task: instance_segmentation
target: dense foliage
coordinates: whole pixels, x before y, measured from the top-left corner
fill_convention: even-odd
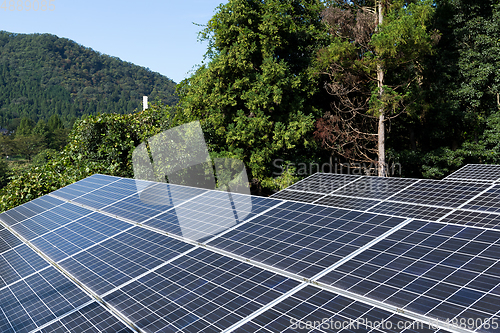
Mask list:
[[[210,149],[221,156],[237,158],[243,160],[258,190],[262,182],[271,184],[270,171],[273,160],[277,158],[305,158],[312,155],[313,143],[311,135],[315,118],[322,114],[321,108],[327,106],[318,76],[314,76],[313,65],[316,51],[327,43],[327,35],[321,20],[320,14],[323,7],[319,1],[274,0],[262,1],[233,0],[220,7],[201,34],[201,39],[208,40],[207,64],[200,67],[193,76],[181,84],[179,91],[180,105],[185,121],[200,120]]]
[[[121,115],[111,114],[90,116],[78,121],[69,135],[69,142],[63,151],[46,151],[38,158],[42,161],[35,163],[25,172],[13,175],[10,182],[0,191],[0,211],[6,210],[50,192],[96,173],[106,174],[127,177],[134,177],[131,162],[132,151],[141,142],[167,128],[171,117],[169,106],[152,105],[148,110],[133,114]],[[2,160],[0,160],[0,182],[2,178]]]
[[[0,127],[15,130],[23,116],[30,119],[36,124],[40,120],[47,122],[53,114],[58,114],[66,127],[70,127],[75,120],[83,115],[93,115],[99,113],[116,113],[121,114],[130,113],[141,105],[143,95],[149,96],[151,101],[158,98],[165,104],[176,104],[177,98],[174,93],[175,83],[171,80],[148,69],[122,61],[117,58],[101,54],[67,39],[48,34],[17,34],[0,31]]]

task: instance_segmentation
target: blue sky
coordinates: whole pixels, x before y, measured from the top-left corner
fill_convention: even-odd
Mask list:
[[[175,0],[124,1],[110,0],[103,1],[91,0],[80,1],[74,0],[55,0],[51,1],[53,11],[26,10],[29,0],[21,0],[26,5],[21,9],[9,10],[9,0],[6,9],[0,7],[0,30],[18,33],[48,33],[67,38],[92,49],[150,69],[160,73],[178,82],[187,77],[194,66],[200,64],[208,44],[197,42],[197,35],[202,28],[192,23],[205,24],[213,16],[218,5],[228,0]],[[0,0],[1,5],[5,0]]]

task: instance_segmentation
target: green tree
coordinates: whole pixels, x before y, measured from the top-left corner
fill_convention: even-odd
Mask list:
[[[329,23],[333,43],[320,51],[318,66],[329,78],[326,84],[328,92],[334,96],[332,111],[327,113],[317,124],[316,137],[335,154],[342,156],[350,163],[365,162],[376,165],[379,176],[386,176],[386,123],[395,117],[411,109],[412,105],[418,97],[423,68],[419,64],[431,51],[433,43],[437,40],[437,32],[430,31],[429,26],[434,10],[431,2],[426,0],[407,1],[356,1],[336,0],[331,3],[324,13],[325,21]]]
[[[6,161],[1,157],[0,158],[0,189],[4,187],[9,181],[10,174],[10,170]]]
[[[226,4],[218,6],[218,12],[214,15],[200,35],[201,40],[208,40],[209,46],[206,56],[208,63],[201,66],[194,75],[180,84],[178,91],[181,101],[178,121],[200,120],[212,154],[244,160],[255,185],[270,180],[272,158],[297,157],[306,153],[311,154],[311,136],[315,118],[320,115],[325,104],[324,92],[320,89],[318,79],[313,73],[312,66],[316,50],[327,43],[326,31],[320,17],[323,7],[320,1],[270,0],[263,1],[231,0]]]
[[[16,137],[27,136],[31,135],[33,129],[35,125],[33,121],[27,117],[23,117],[18,127],[17,128],[15,133]]]

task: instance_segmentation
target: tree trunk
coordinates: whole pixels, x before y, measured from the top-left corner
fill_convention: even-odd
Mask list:
[[[378,177],[386,177],[387,175],[385,156],[385,114],[383,103],[379,110],[378,138]],[[384,73],[383,68],[381,63],[379,62],[377,66],[377,80],[379,92],[379,97],[382,101],[383,93],[383,87]],[[382,2],[383,1],[379,0],[377,4],[377,13],[376,22],[379,27],[383,21]]]

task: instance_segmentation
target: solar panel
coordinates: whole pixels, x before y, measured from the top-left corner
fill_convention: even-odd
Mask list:
[[[312,332],[389,332],[448,332],[445,330],[434,328],[432,322],[418,321],[413,321],[398,314],[370,305],[309,285],[293,294],[266,311],[246,322],[231,332],[244,333],[294,332],[304,330]]]
[[[312,277],[389,230],[405,221],[403,218],[392,217],[331,208],[299,203],[284,203],[219,236],[206,244],[229,252],[307,278]]]
[[[392,329],[381,327],[342,328],[335,331],[408,332],[435,331],[427,323],[438,317],[442,333],[448,319],[477,318],[471,331],[492,331],[484,323],[500,314],[500,231],[494,231],[498,214],[474,211],[466,207],[486,195],[491,184],[477,184],[461,181],[369,180],[365,177],[344,175],[312,176],[286,192],[317,196],[316,203],[291,202],[284,198],[263,198],[182,186],[147,182],[97,175],[69,186],[39,200],[0,215],[0,332],[15,332],[129,332],[135,330],[151,332],[293,332],[293,324],[350,322],[359,320],[392,322],[422,320],[427,327]],[[311,332],[332,331],[323,327],[304,328]],[[354,188],[368,185],[375,186],[356,193]],[[347,205],[350,209],[330,207],[326,204]],[[438,221],[408,220],[408,216]],[[315,183],[320,188],[307,191]],[[425,189],[433,190],[424,198]]]
[[[376,205],[380,203],[380,201],[376,200],[348,197],[336,195],[328,195],[314,202],[316,204],[329,206],[363,211],[367,210]]]
[[[490,212],[500,212],[500,185],[496,185],[464,205],[460,208],[475,210]]]
[[[416,219],[420,219],[432,221],[436,221],[452,211],[452,208],[446,208],[403,203],[397,202],[384,201],[377,205],[367,210],[377,214],[385,214],[404,217]]]
[[[388,198],[388,200],[395,201],[418,204],[422,204],[434,206],[457,208],[487,189],[491,186],[490,184],[473,182],[454,181],[421,180],[398,193]]]
[[[295,184],[288,187],[288,189],[293,190],[297,190],[307,192],[320,193],[327,194],[332,192],[362,177],[361,176],[344,174],[318,173],[316,173],[311,176]]]
[[[301,202],[312,203],[321,198],[325,197],[325,195],[324,194],[314,193],[299,191],[285,189],[273,195],[272,198],[277,199],[281,199]]]
[[[297,286],[298,282],[254,266],[218,254],[204,249],[197,249],[185,255],[104,296],[105,301],[132,320],[141,329],[148,332],[177,332],[181,331],[192,332],[220,332]]]
[[[42,328],[33,332],[48,333],[63,333],[67,332],[90,333],[132,333],[134,331],[120,321],[98,303],[94,301],[78,310],[69,313],[54,320]]]
[[[376,301],[393,305],[401,309],[444,321],[462,318],[476,318],[483,323],[488,319],[495,318],[500,310],[500,282],[497,277],[500,272],[500,233],[496,231],[421,221],[413,221],[338,268],[318,280],[333,287],[352,292]]]
[[[453,180],[455,179],[468,180],[487,181],[492,182],[500,180],[500,165],[487,165],[473,164],[469,164],[454,172],[445,178],[445,180]]]
[[[465,225],[478,227],[496,229],[500,229],[500,214],[478,212],[463,210],[457,210],[452,213],[441,220],[442,222],[449,223]]]
[[[418,181],[417,179],[403,178],[377,177],[362,177],[354,182],[350,183],[334,192],[334,194],[381,200],[389,197]]]

